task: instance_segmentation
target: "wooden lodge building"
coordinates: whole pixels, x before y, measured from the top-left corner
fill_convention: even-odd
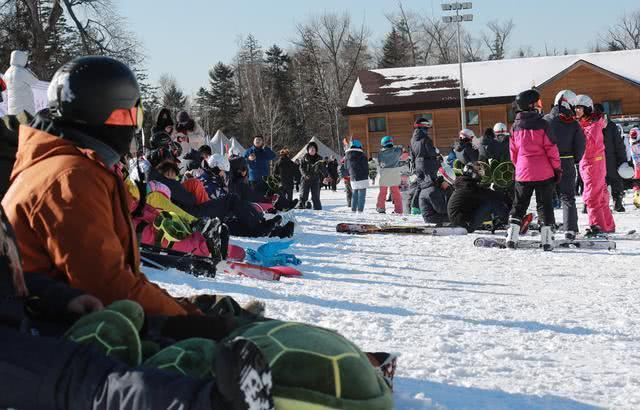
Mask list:
[[[523,90],[535,87],[541,92],[545,113],[550,110],[556,93],[563,89],[570,89],[579,94],[587,94],[596,102],[602,102],[611,117],[630,116],[640,116],[640,50],[622,51],[464,63],[463,68],[467,126],[478,135],[499,121],[511,126],[515,115],[511,105],[516,95]],[[379,142],[381,137],[388,135],[394,136],[396,144],[408,145],[413,131],[413,123],[417,117],[424,116],[433,122],[429,133],[435,144],[443,153],[448,152],[461,127],[459,100],[459,69],[457,64],[369,70],[359,72],[348,102],[342,113],[348,117],[350,137],[361,139],[368,153],[374,154],[380,150]]]

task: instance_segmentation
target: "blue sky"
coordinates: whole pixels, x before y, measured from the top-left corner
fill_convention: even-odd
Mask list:
[[[155,82],[162,73],[170,73],[177,79],[180,86],[190,93],[207,84],[207,70],[218,61],[230,62],[236,52],[239,37],[252,33],[265,48],[275,43],[286,49],[295,37],[297,24],[325,11],[341,12],[348,11],[357,25],[363,21],[371,32],[373,44],[378,44],[391,27],[384,15],[397,9],[397,2],[392,0],[326,0],[322,1],[294,0],[253,1],[245,0],[226,1],[212,0],[115,0],[119,13],[127,19],[129,27],[143,43],[151,79]],[[535,51],[555,48],[561,51],[565,48],[573,52],[584,52],[605,28],[614,23],[625,10],[639,10],[640,4],[637,0],[618,0],[607,2],[588,0],[559,1],[555,0],[522,1],[496,0],[479,0],[473,2],[474,22],[464,24],[468,30],[477,33],[491,20],[514,18],[515,28],[510,44],[512,51],[522,44],[532,46]],[[441,17],[440,0],[403,0],[404,9],[419,10]]]

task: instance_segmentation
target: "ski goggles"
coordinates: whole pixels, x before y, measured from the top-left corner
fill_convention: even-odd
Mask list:
[[[114,110],[105,122],[105,125],[124,126],[135,127],[137,133],[138,132],[142,131],[144,120],[144,112],[141,100],[138,100],[135,106],[129,109],[122,108]]]

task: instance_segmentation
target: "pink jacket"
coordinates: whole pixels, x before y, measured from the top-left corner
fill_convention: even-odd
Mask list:
[[[561,166],[558,148],[552,135],[548,124],[537,111],[521,112],[517,114],[512,130],[512,135],[510,145],[510,152],[511,160],[515,166],[516,170],[515,180],[519,182],[528,182],[543,181],[554,178],[554,170],[560,170]]]
[[[586,141],[586,145],[585,152],[583,156],[583,160],[590,161],[599,159],[600,160],[604,159],[605,153],[603,130],[606,124],[605,119],[601,116],[592,115],[586,120],[581,119],[579,122],[583,129]]]

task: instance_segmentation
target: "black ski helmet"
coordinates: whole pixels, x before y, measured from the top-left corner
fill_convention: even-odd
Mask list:
[[[139,86],[134,74],[127,65],[113,58],[104,56],[87,56],[77,58],[63,65],[54,75],[48,89],[48,102],[50,117],[56,121],[81,130],[111,146],[122,154],[126,153],[136,130],[141,129],[143,116]]]
[[[517,107],[519,111],[531,111],[534,107],[536,103],[540,100],[540,94],[537,90],[533,89],[529,89],[522,92],[517,95],[516,100]]]

